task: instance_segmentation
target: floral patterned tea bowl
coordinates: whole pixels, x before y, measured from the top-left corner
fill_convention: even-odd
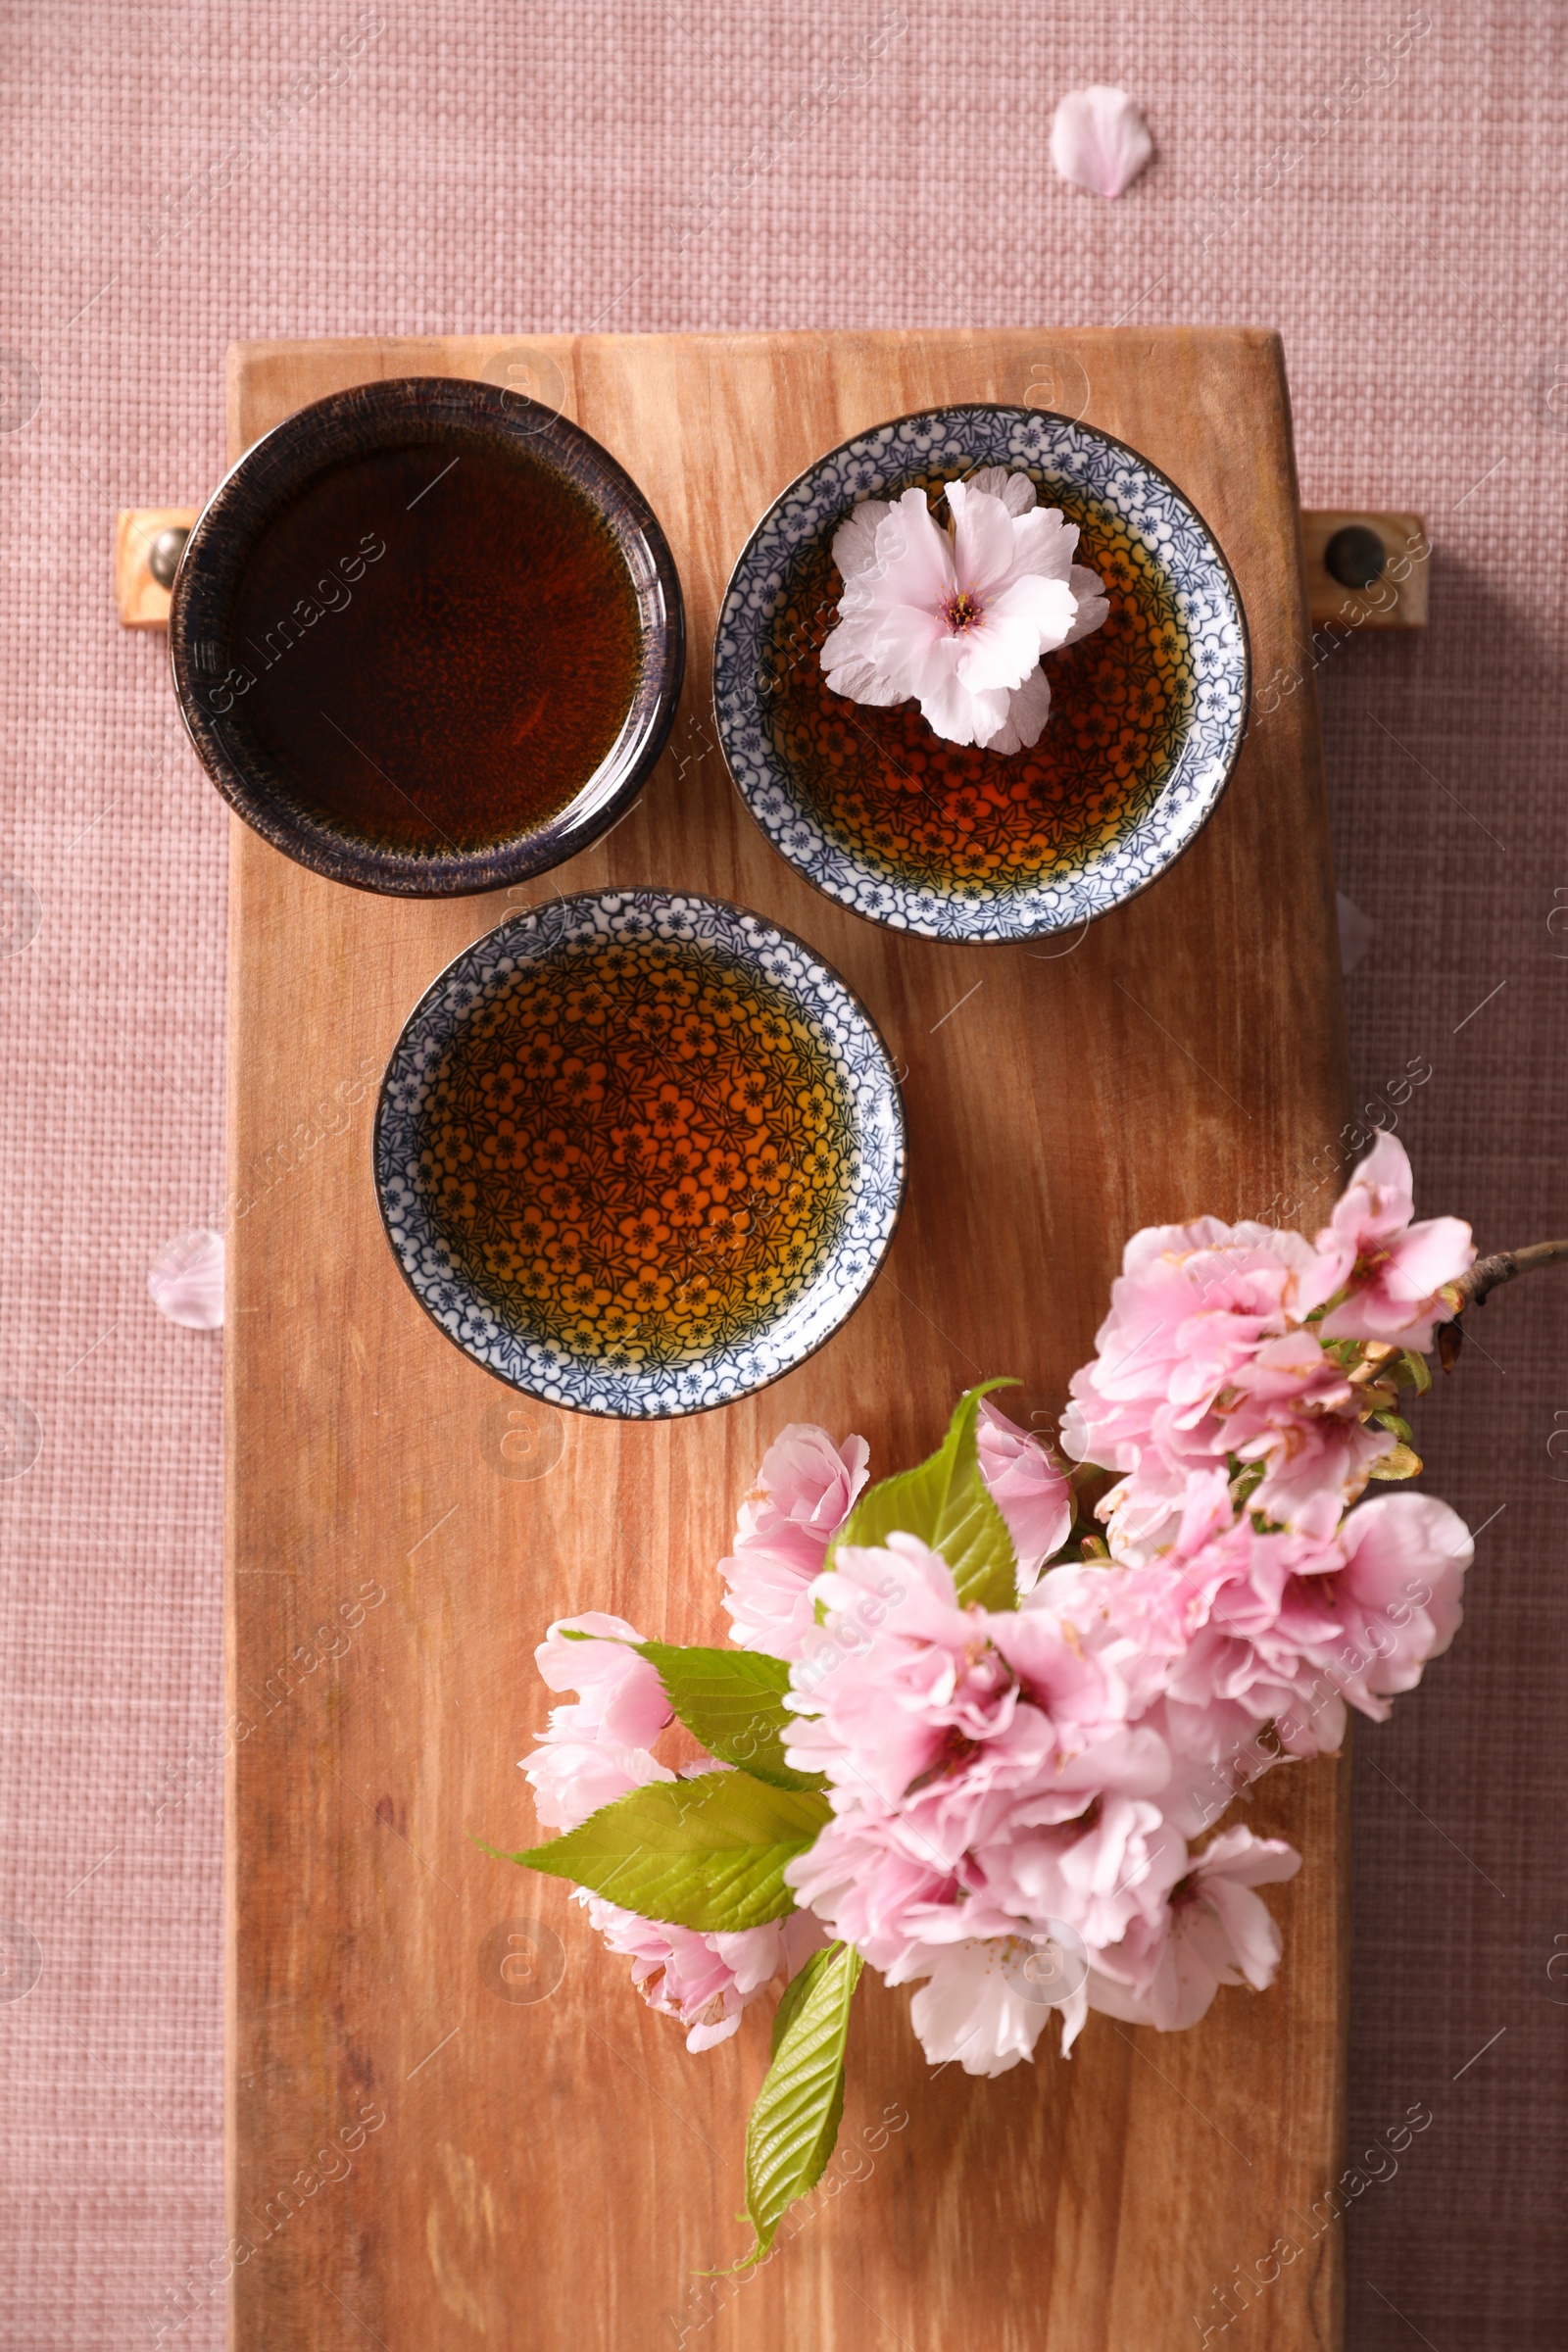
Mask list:
[[[820,890],[872,920],[933,938],[966,941],[1022,939],[1074,928],[1145,890],[1182,854],[1213,811],[1241,751],[1249,701],[1249,637],[1237,585],[1211,531],[1175,484],[1132,449],[1098,428],[1036,410],[978,404],[931,410],[875,427],[821,458],[775,501],[740,556],[723,601],[714,645],[714,699],[718,734],[738,791],[772,845]],[[934,507],[945,484],[994,466],[1029,477],[1039,502],[1079,526],[1077,561],[1100,575],[1110,607],[1102,625],[1044,659],[1052,710],[1037,744],[1005,755],[939,736],[911,700],[884,708],[828,691],[820,656],[845,587],[832,554],[835,534],[859,503],[924,489]]]
[[[885,1046],[863,1007],[834,971],[794,936],[726,902],[650,889],[564,898],[504,922],[463,953],[432,985],[407,1021],[383,1080],[374,1135],[374,1183],[393,1254],[416,1298],[447,1336],[488,1371],[536,1399],[626,1420],[678,1416],[729,1402],[780,1377],[824,1344],[865,1295],[890,1248],[902,1203],[906,1147],[901,1096]]]

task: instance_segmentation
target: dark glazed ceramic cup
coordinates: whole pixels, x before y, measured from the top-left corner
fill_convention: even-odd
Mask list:
[[[684,670],[683,599],[669,547],[646,497],[613,459],[574,423],[496,385],[433,376],[375,382],[325,398],[285,420],[247,452],[213,494],[188,540],[173,587],[170,628],[172,671],[184,724],[214,783],[250,826],[292,859],[336,881],[382,894],[430,897],[489,892],[560,864],[606,833],[631,806],[668,738]],[[525,647],[520,628],[549,612],[565,574],[542,564],[536,601],[528,517],[545,516],[542,557],[589,564],[575,580],[577,624],[557,641],[591,666],[601,700]],[[376,822],[328,781],[333,757],[391,815]],[[489,729],[490,769],[446,755],[470,726]],[[533,760],[533,801],[510,791],[507,748],[517,743]],[[442,548],[434,518],[462,487],[460,539]],[[611,676],[600,618],[616,616],[620,668]],[[338,517],[302,541],[292,518],[304,514]],[[373,526],[338,551],[349,514]],[[384,642],[397,649],[384,680],[374,670]],[[394,561],[368,573],[376,542]],[[453,634],[453,612],[466,613],[468,638]],[[359,595],[353,627],[336,617]],[[375,733],[351,723],[368,708]],[[445,578],[431,547],[457,565]],[[583,711],[599,710],[599,739]]]

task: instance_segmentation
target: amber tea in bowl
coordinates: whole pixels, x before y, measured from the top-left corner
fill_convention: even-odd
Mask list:
[[[664,744],[684,661],[680,591],[663,534],[641,493],[610,456],[573,424],[489,384],[412,377],[332,396],[289,418],[248,452],[211,500],[187,545],[172,599],[171,655],[183,717],[210,774],[243,816],[285,853],[332,878],[381,892],[432,896],[488,890],[547,868],[590,844],[627,808]]]
[[[775,502],[738,562],[721,612],[715,647],[714,693],[719,735],[739,792],[770,840],[817,887],[874,920],[933,937],[965,940],[1023,938],[1070,928],[1136,894],[1172,863],[1213,810],[1240,749],[1248,700],[1248,633],[1235,582],[1210,532],[1174,484],[1125,445],[1088,425],[1032,410],[979,405],[927,412],[876,428],[824,457]],[[1052,712],[1037,744],[1009,756],[945,741],[910,703],[876,709],[829,691],[819,656],[844,589],[831,553],[834,534],[858,502],[919,488],[935,501],[946,483],[994,465],[1030,475],[1042,507],[1057,508],[1079,532],[1076,560],[1102,576],[1110,611],[1099,630],[1045,658]]]
[[[897,1085],[875,1026],[840,978],[798,939],[724,902],[643,890],[562,900],[489,933],[448,969],[410,1018],[386,1075],[375,1135],[376,1182],[390,1241],[407,1280],[440,1326],[485,1368],[546,1401],[624,1418],[669,1417],[728,1401],[781,1375],[825,1342],[864,1294],[892,1238],[902,1194],[905,1137]]]

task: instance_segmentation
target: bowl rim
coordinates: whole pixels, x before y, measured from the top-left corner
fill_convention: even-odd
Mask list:
[[[718,603],[714,631],[710,696],[715,735],[737,797],[769,847],[828,902],[883,928],[958,947],[1014,944],[1077,929],[1132,902],[1172,870],[1210,822],[1234,776],[1251,725],[1252,662],[1250,624],[1237,577],[1215,530],[1196,503],[1166,471],[1130,443],[1101,426],[1061,412],[1010,402],[975,400],[937,403],[870,423],[822,452],[777,492],[755,523],[732,566]],[[977,413],[1038,418],[1079,431],[1120,453],[1185,508],[1206,539],[1234,612],[1241,647],[1240,719],[1219,775],[1197,817],[1171,854],[1152,870],[1088,909],[1069,905],[1058,921],[1006,923],[1007,901],[944,897],[942,905],[956,913],[992,911],[1000,920],[967,928],[959,920],[944,928],[906,919],[894,921],[831,888],[811,865],[791,856],[774,836],[740,780],[730,751],[720,694],[720,643],[739,581],[775,513],[825,466],[875,435],[930,419]],[[845,860],[880,886],[889,880],[844,851]]]
[[[886,1265],[906,1207],[909,1164],[908,1123],[897,1062],[880,1028],[859,994],[821,951],[785,925],[750,906],[707,892],[656,884],[633,884],[586,889],[514,910],[469,942],[432,978],[401,1023],[378,1087],[370,1134],[371,1180],[378,1215],[393,1262],[414,1298],[443,1338],[470,1363],[514,1393],[587,1420],[638,1424],[689,1419],[746,1400],[796,1371],[835,1339],[867,1300]],[[749,924],[800,954],[838,994],[874,1048],[885,1085],[892,1123],[890,1152],[895,1190],[891,1216],[872,1247],[858,1289],[834,1321],[810,1345],[765,1375],[699,1403],[677,1403],[657,1409],[620,1409],[580,1396],[547,1396],[480,1357],[446,1328],[406,1264],[392,1231],[383,1179],[383,1140],[390,1116],[394,1075],[409,1036],[469,961],[515,924],[585,906],[602,907],[607,904],[693,906],[713,910],[738,925]]]
[[[532,878],[589,848],[628,812],[662,755],[675,718],[687,662],[684,596],[668,539],[645,492],[614,456],[574,420],[557,410],[530,425],[522,422],[531,406],[484,379],[430,373],[379,378],[336,390],[295,411],[262,435],[228,467],[203,506],[183,549],[171,593],[169,659],[176,709],[207,776],[235,812],[259,835],[295,862],[331,880],[379,896],[433,899],[477,895]],[[646,657],[626,723],[643,709],[639,739],[622,778],[588,817],[571,822],[572,804],[528,833],[483,850],[420,857],[333,831],[299,810],[234,755],[196,691],[194,649],[207,598],[220,614],[230,600],[240,559],[223,551],[222,536],[238,518],[248,535],[264,527],[282,503],[252,488],[264,466],[300,443],[318,460],[300,468],[295,485],[358,453],[328,445],[357,420],[434,420],[438,441],[443,399],[454,425],[531,450],[558,471],[551,445],[571,451],[589,481],[567,471],[571,484],[595,508],[615,543],[642,607],[657,587],[663,612],[641,630]],[[638,541],[647,554],[646,565],[630,560]],[[384,447],[399,445],[390,429]]]

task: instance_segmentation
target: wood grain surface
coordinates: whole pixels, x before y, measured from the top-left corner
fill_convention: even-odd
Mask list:
[[[1305,1851],[1299,1879],[1268,1893],[1287,1952],[1273,1992],[1223,1991],[1199,2030],[1162,2036],[1093,2017],[1070,2063],[1043,2035],[1036,2063],[990,2083],[925,2068],[901,1994],[866,1979],[852,2033],[840,2193],[820,2198],[770,2266],[742,2281],[696,2277],[740,2256],[743,2121],[767,2060],[764,2005],[716,2052],[692,2058],[675,2024],[647,2012],[563,1890],[481,1853],[538,1836],[517,1761],[545,1718],[531,1648],[555,1614],[598,1606],[678,1642],[724,1638],[714,1564],[769,1436],[792,1418],[866,1435],[878,1475],[930,1449],[960,1388],[985,1373],[1015,1373],[1014,1417],[1053,1416],[1101,1318],[1123,1240],[1138,1225],[1208,1212],[1316,1218],[1338,1177],[1348,1071],[1282,351],[1262,330],[999,331],[244,344],[229,354],[231,454],[310,399],[383,374],[450,371],[549,388],[642,482],[668,531],[687,594],[692,661],[677,730],[638,808],[597,850],[511,897],[419,905],[365,897],[296,869],[236,822],[232,839],[228,1396],[230,2286],[235,2352],[349,2347],[861,2352],[1164,2352],[1221,2340],[1301,2352],[1339,2342],[1341,2237],[1322,2201],[1342,2168],[1347,1788],[1335,1761],[1276,1772],[1244,1814]],[[1257,696],[1239,771],[1206,833],[1160,885],[1080,936],[965,950],[895,937],[829,904],[770,852],[740,807],[712,739],[708,650],[729,566],[772,496],[828,446],[876,421],[946,399],[1022,400],[1082,373],[1088,415],[1164,466],[1207,517],[1237,573],[1250,623]],[[574,888],[635,882],[693,887],[743,902],[801,932],[854,983],[906,1069],[912,1178],[897,1247],[866,1302],[823,1352],[762,1396],[682,1424],[611,1425],[530,1408],[466,1360],[424,1317],[392,1264],[371,1194],[373,1090],[405,1015],[442,965],[510,906]]]

